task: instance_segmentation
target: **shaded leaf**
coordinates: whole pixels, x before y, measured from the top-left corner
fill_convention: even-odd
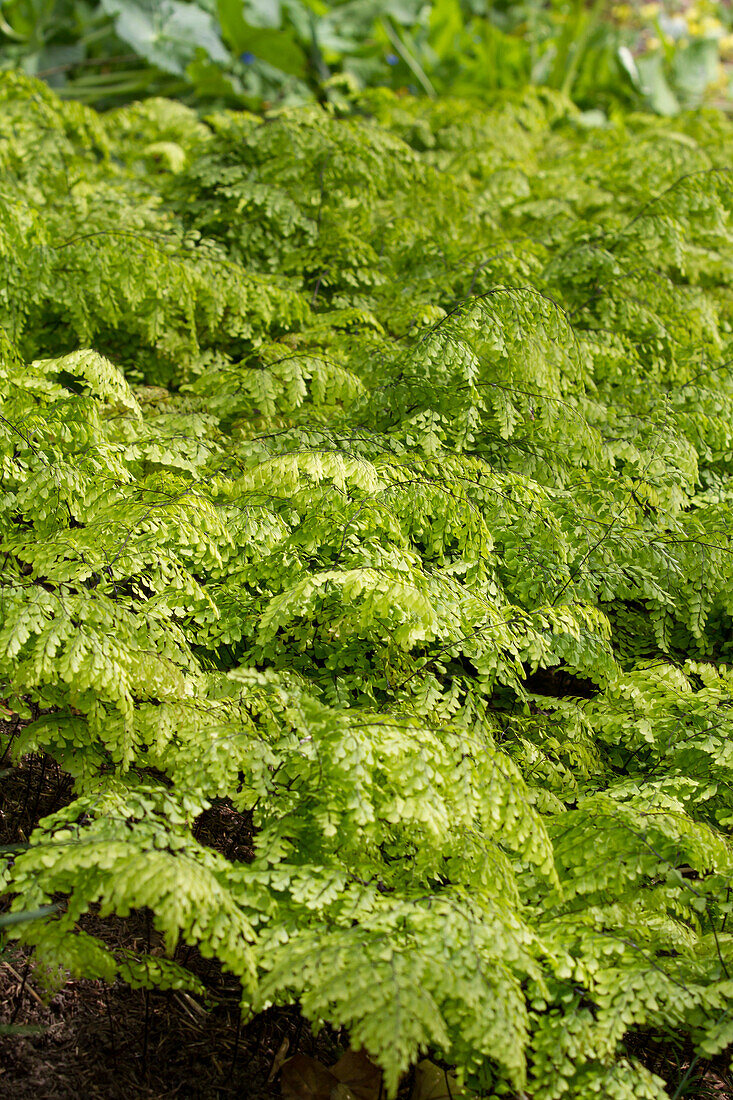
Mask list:
[[[281,1079],[281,1089],[284,1100],[332,1100],[336,1100],[334,1094],[341,1084],[330,1070],[317,1060],[304,1054],[298,1053],[283,1064]]]
[[[363,1050],[358,1051],[348,1050],[331,1069],[332,1074],[347,1087],[356,1100],[378,1100],[382,1090],[382,1070],[374,1064]]]
[[[459,1084],[455,1074],[444,1069],[428,1059],[423,1059],[417,1066],[415,1070],[415,1077],[411,1100],[456,1100],[474,1095]]]

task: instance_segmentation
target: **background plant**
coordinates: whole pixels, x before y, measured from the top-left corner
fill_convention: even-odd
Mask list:
[[[723,64],[730,52],[729,13],[724,5],[700,2],[683,12],[660,4],[630,5],[574,0],[525,0],[521,4],[486,0],[389,0],[348,0],[329,4],[314,0],[117,0],[6,0],[0,7],[0,53],[5,65],[40,75],[63,95],[99,105],[115,105],[143,95],[166,94],[204,102],[255,107],[263,102],[285,104],[333,96],[330,79],[337,76],[364,86],[384,86],[430,96],[443,93],[483,96],[533,83],[564,91],[586,108],[609,110],[621,106],[646,106],[665,115],[699,103],[706,96],[726,97],[728,78]]]

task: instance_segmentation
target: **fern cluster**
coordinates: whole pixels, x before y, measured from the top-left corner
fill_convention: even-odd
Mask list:
[[[99,116],[15,74],[0,83],[0,239],[1,687],[4,704],[26,720],[13,752],[45,751],[76,779],[75,801],[42,821],[3,879],[18,912],[65,900],[52,918],[11,927],[50,966],[77,974],[201,992],[175,947],[193,944],[241,979],[244,1011],[297,1000],[310,1020],[340,1024],[383,1065],[390,1093],[421,1050],[435,1049],[488,1097],[663,1099],[666,1085],[626,1051],[637,1030],[687,1034],[705,1057],[733,1041],[730,914],[733,883],[733,668],[731,664],[733,467],[733,126],[720,115],[700,112],[668,122],[635,115],[595,129],[560,95],[534,92],[497,98],[490,110],[462,100],[415,101],[380,90],[262,117],[224,112],[201,119],[182,105],[155,99]],[[147,906],[168,954],[119,955],[85,928],[85,913],[124,915]],[[204,810],[222,801],[254,821],[254,857],[239,863],[199,841],[192,828]]]

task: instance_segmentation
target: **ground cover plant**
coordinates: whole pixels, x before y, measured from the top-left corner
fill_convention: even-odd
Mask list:
[[[684,1082],[665,1083],[642,1059],[648,1037],[691,1043],[697,1061],[725,1052],[733,1036],[731,702],[733,383],[732,125],[711,110],[664,120],[639,114],[596,128],[558,92],[498,95],[491,105],[341,89],[331,102],[263,115],[221,111],[202,118],[179,103],[154,98],[101,116],[18,74],[0,81],[0,357],[1,552],[0,697],[12,724],[5,760],[36,752],[73,778],[73,793],[4,858],[3,882],[12,920],[1,931],[33,948],[50,985],[74,974],[184,993],[207,1004],[190,948],[238,979],[245,1014],[296,1003],[309,1021],[340,1027],[382,1067],[387,1095],[424,1051],[453,1066],[466,1087],[485,1096],[657,1098],[683,1095]],[[147,918],[157,947],[116,951],[104,937],[104,921]],[[234,840],[224,845],[202,820],[221,811],[238,822]]]

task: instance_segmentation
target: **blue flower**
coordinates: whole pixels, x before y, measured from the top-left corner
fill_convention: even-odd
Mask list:
[[[396,55],[392,53],[386,54],[386,61],[388,65],[393,66],[398,63],[398,59]]]
[[[240,57],[240,61],[248,65],[252,64],[256,59],[254,54],[249,51],[244,51]]]

